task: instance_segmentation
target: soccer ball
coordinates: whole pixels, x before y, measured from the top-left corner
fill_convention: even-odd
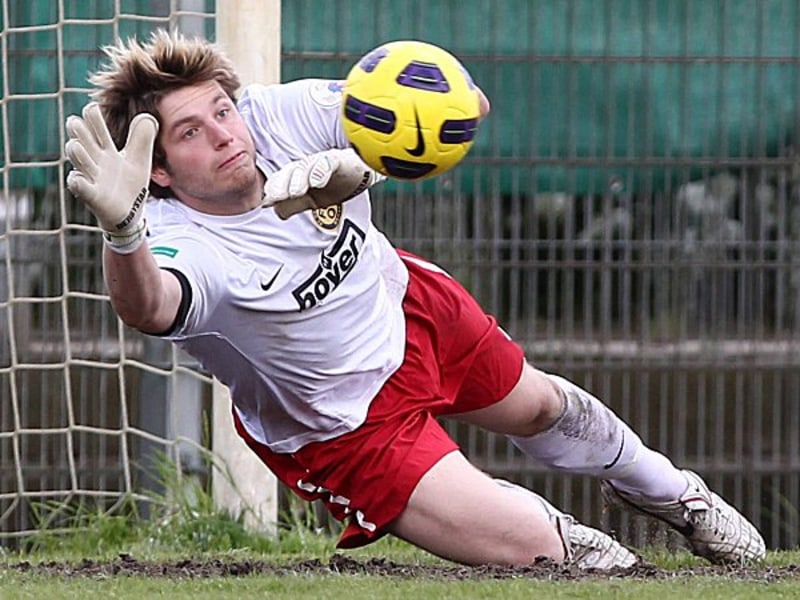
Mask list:
[[[387,176],[405,180],[417,180],[438,175],[454,167],[467,153],[472,145],[479,121],[479,94],[469,74],[456,58],[440,47],[419,41],[397,41],[384,44],[365,55],[350,71],[343,87],[343,117],[344,131],[355,150],[369,166]]]

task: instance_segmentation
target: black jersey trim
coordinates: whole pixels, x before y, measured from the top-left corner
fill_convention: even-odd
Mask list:
[[[162,269],[171,273],[176,276],[181,287],[181,299],[175,319],[168,329],[162,332],[150,334],[156,337],[164,337],[172,334],[184,324],[192,301],[192,290],[187,277],[180,271],[176,269],[167,267],[162,267]]]

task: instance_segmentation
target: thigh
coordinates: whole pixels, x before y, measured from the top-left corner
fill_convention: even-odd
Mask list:
[[[457,450],[458,446],[435,419],[425,411],[391,413],[383,409],[376,418],[371,412],[366,422],[356,430],[333,439],[308,445],[291,454],[276,454],[249,436],[234,413],[237,432],[278,478],[299,496],[307,500],[320,500],[336,519],[347,522],[337,547],[350,548],[366,545],[387,533],[386,527],[400,515],[421,478],[444,456]]]
[[[437,400],[428,404],[426,408],[436,415],[468,412],[491,405],[506,397],[519,380],[524,360],[524,352],[498,325],[494,317],[485,313],[475,300],[463,286],[435,265],[405,252],[399,252],[407,265],[409,273],[409,285],[403,305],[407,330],[407,350],[403,366],[393,379],[407,378],[410,384],[406,385],[413,397],[420,390],[427,395],[432,389]]]
[[[389,532],[439,556],[466,564],[495,564],[518,565],[530,564],[540,555],[560,561],[565,556],[562,541],[540,504],[533,497],[517,493],[502,486],[469,463],[460,452],[452,452],[442,458],[420,480],[400,517],[386,527]]]

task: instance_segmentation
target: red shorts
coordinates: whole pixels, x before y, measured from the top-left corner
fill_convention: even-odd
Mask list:
[[[335,518],[349,522],[337,546],[344,548],[357,547],[375,540],[385,533],[384,528],[401,514],[421,477],[444,456],[459,448],[436,420],[438,416],[468,412],[491,405],[507,396],[520,378],[524,359],[522,349],[510,340],[461,285],[436,267],[400,250],[410,273],[408,289],[403,302],[407,331],[405,361],[385,384],[370,406],[366,420],[358,429],[331,440],[309,444],[293,454],[277,454],[251,438],[234,415],[237,432],[279,479],[301,497],[308,500],[322,500]]]

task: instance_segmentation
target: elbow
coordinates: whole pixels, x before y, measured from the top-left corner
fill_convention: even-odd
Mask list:
[[[148,334],[160,333],[166,330],[167,326],[162,324],[162,319],[158,318],[159,311],[157,307],[151,306],[133,305],[129,302],[122,300],[112,300],[112,304],[116,313],[125,325],[132,328]]]

